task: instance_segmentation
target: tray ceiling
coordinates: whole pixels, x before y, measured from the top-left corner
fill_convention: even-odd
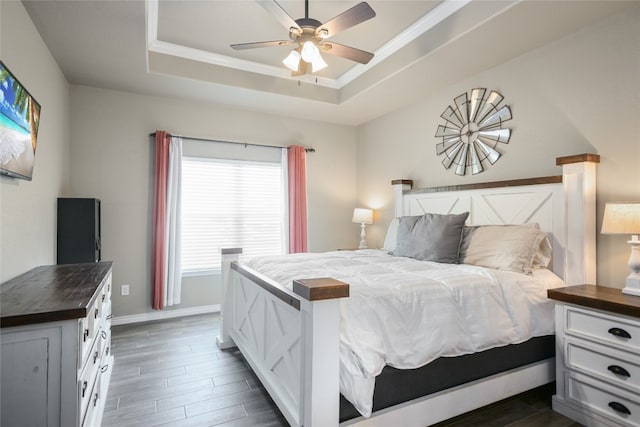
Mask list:
[[[235,51],[228,46],[234,43],[286,39],[288,31],[258,3],[250,0],[232,1],[38,1],[24,0],[26,9],[70,83],[226,105],[241,108],[347,124],[359,124],[419,99],[438,89],[508,60],[628,7],[630,2],[595,1],[421,0],[368,0],[377,16],[337,35],[330,40],[376,53],[374,59],[365,66],[338,57],[323,55],[329,66],[317,74],[293,78],[280,61],[291,51],[291,46]],[[309,0],[309,16],[324,22],[359,3],[355,1]],[[278,2],[295,19],[304,17],[304,0]]]

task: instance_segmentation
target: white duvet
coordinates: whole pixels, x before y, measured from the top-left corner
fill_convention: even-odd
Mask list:
[[[342,251],[317,254],[310,253],[256,258],[245,264],[291,289],[292,280],[317,277],[331,277],[350,284],[350,297],[341,300],[340,371],[340,391],[365,418],[371,415],[375,378],[386,365],[408,369],[420,367],[441,356],[456,356],[525,341],[533,337],[554,334],[553,303],[546,298],[546,290],[551,287],[563,286],[563,282],[548,270],[538,270],[532,276],[466,265],[443,264],[391,256],[382,251],[372,250]]]

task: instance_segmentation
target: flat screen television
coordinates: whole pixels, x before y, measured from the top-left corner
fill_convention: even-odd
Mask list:
[[[4,64],[0,60],[0,174],[22,179],[31,180],[33,171],[40,117],[40,105]]]

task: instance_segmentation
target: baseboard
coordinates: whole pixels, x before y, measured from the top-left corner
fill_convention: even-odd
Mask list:
[[[132,315],[114,317],[111,322],[113,326],[127,324],[138,323],[172,318],[183,317],[200,314],[213,313],[218,313],[222,310],[220,304],[213,304],[215,305],[210,305],[187,308],[182,309],[162,310]]]

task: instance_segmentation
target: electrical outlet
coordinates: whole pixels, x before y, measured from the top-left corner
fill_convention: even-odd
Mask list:
[[[127,284],[121,286],[121,295],[123,296],[125,296],[129,295],[129,285]]]

